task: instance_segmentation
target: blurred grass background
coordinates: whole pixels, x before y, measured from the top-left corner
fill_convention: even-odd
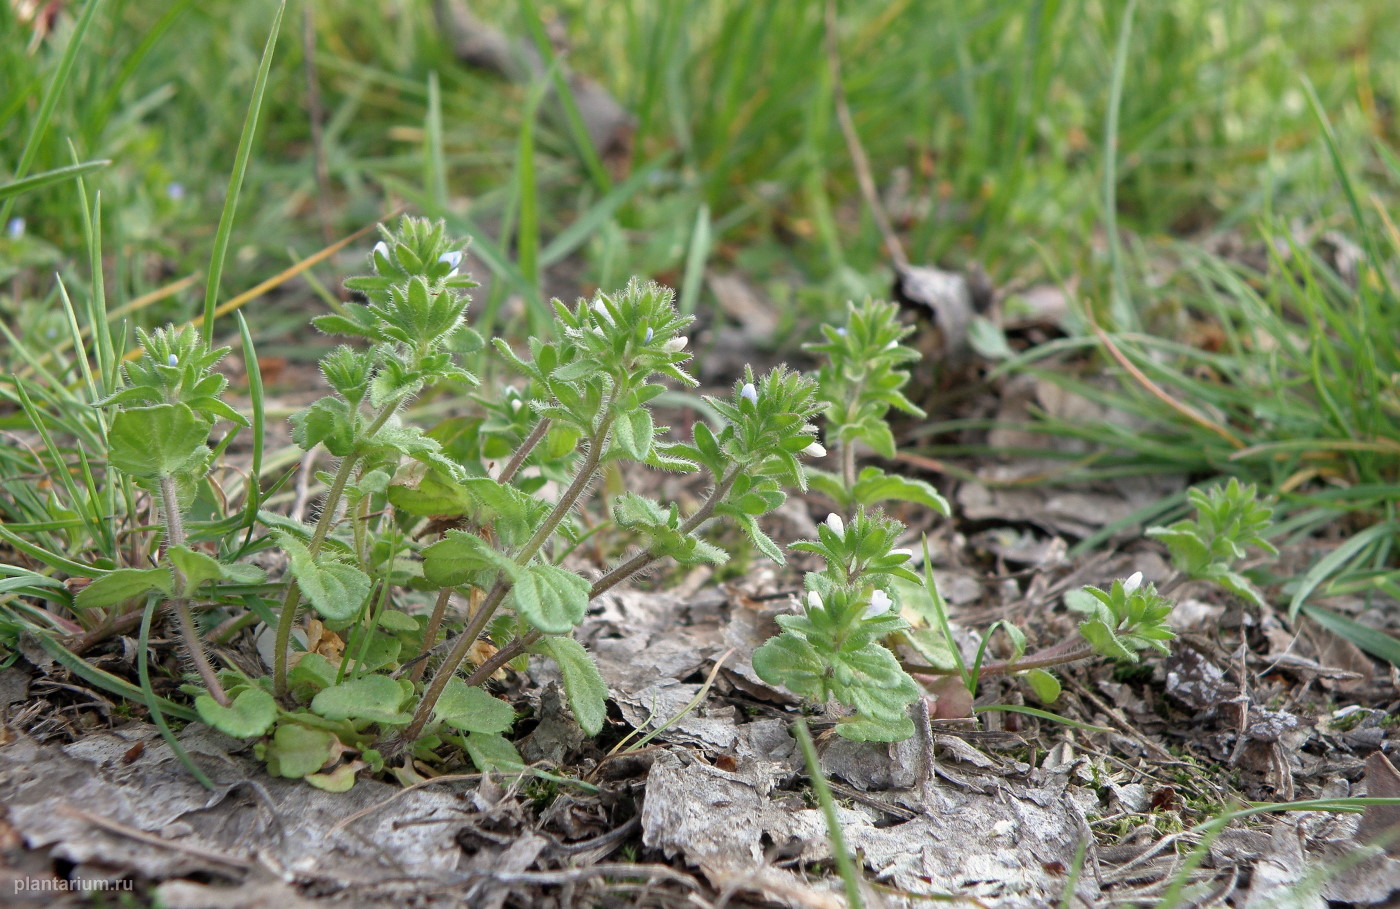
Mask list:
[[[1039,372],[1139,417],[1146,426],[1040,424],[1045,432],[1088,439],[1104,453],[1078,475],[1131,471],[1244,476],[1285,497],[1285,529],[1298,536],[1343,534],[1395,520],[1400,429],[1400,313],[1393,284],[1400,237],[1390,220],[1399,183],[1400,23],[1389,0],[1315,4],[1292,0],[937,2],[847,0],[838,5],[844,92],[912,262],[980,265],[1000,288],[1070,282],[1076,308],[1099,318],[1126,362],[1206,420],[1190,420],[1131,375],[1084,323],[1057,344],[1025,352],[1002,368]],[[641,274],[676,285],[686,307],[714,310],[706,271],[736,271],[767,292],[788,327],[834,314],[848,297],[887,294],[891,275],[835,119],[821,3],[706,0],[472,4],[485,22],[603,85],[636,120],[630,149],[603,161],[559,104],[543,100],[551,74],[517,84],[459,64],[431,3],[326,1],[288,6],[218,299],[225,300],[403,205],[442,217],[467,234],[495,279],[476,310],[487,321],[507,312],[507,296],[542,304],[550,269],[564,264],[578,294]],[[27,148],[30,175],[97,158],[112,162],[85,182],[101,195],[106,297],[112,307],[154,298],[131,317],[146,326],[197,314],[203,278],[274,2],[100,2],[45,129],[42,104],[88,3],[51,3],[33,20],[8,0],[0,8],[0,185],[14,178]],[[77,300],[93,292],[77,187],[70,180],[12,197],[0,249],[0,314],[15,336],[37,344],[65,329],[54,273]],[[332,259],[245,310],[263,349],[294,353],[308,317],[336,294],[343,269]],[[1343,591],[1398,595],[1392,533],[1376,533],[1325,572]],[[1096,350],[1096,367],[1124,377],[1113,392],[1088,387],[1056,364]],[[319,145],[312,131],[312,93],[321,112]]]

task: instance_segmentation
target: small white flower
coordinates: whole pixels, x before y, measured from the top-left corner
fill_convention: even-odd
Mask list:
[[[807,596],[807,602],[809,610],[820,610],[824,609],[824,604],[821,597],[817,591],[810,591]]]
[[[598,300],[593,303],[593,308],[599,319],[610,325],[614,324],[614,320],[611,314],[602,300]]]
[[[892,350],[896,349],[899,345],[897,340],[892,340],[885,345],[885,350]]]
[[[877,589],[872,593],[869,604],[864,613],[864,618],[869,619],[883,614],[889,611],[893,605],[892,599],[883,591]]]
[[[845,526],[842,518],[837,513],[830,513],[824,522],[826,526],[839,536],[844,536]]]
[[[523,406],[523,402],[518,398],[513,398],[510,403],[511,408],[513,413],[518,413]]]
[[[889,555],[894,556],[905,556],[912,559],[913,553],[911,549],[907,548],[897,548],[889,551]]]
[[[462,251],[458,250],[454,250],[443,254],[439,257],[438,262],[449,264],[450,270],[448,277],[456,276],[463,257]]]
[[[389,249],[386,243],[382,240],[374,245],[373,252],[383,256],[384,258],[389,259]]]
[[[654,332],[652,327],[648,326],[645,333],[643,344],[645,345],[651,343],[654,337]]]
[[[1143,578],[1142,572],[1139,571],[1127,578],[1123,583],[1125,593],[1130,594],[1136,591],[1141,585]]]
[[[26,227],[26,223],[24,218],[16,216],[11,218],[6,225],[6,232],[11,239],[20,239],[25,233]]]
[[[758,402],[758,395],[755,387],[753,383],[745,383],[740,391],[740,396],[746,399],[756,406]]]
[[[663,345],[662,350],[667,353],[676,353],[684,350],[688,343],[688,337],[684,336],[679,336],[668,341]]]
[[[168,354],[167,362],[168,366],[173,367],[177,367],[179,363],[177,355],[173,353]]]
[[[827,453],[826,449],[818,442],[814,441],[802,450],[801,454],[808,457],[819,458],[824,457]]]

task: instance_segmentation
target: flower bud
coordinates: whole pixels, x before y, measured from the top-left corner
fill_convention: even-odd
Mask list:
[[[826,526],[839,536],[844,536],[845,526],[842,518],[837,513],[830,513],[824,522]]]
[[[374,245],[373,252],[383,256],[384,258],[389,259],[389,249],[386,243],[382,240]]]
[[[814,441],[799,453],[805,456],[815,458],[819,458],[824,457],[827,453],[826,449],[818,442]]]
[[[605,322],[610,325],[615,324],[611,314],[602,300],[598,300],[593,303],[593,309],[600,320]]]
[[[1122,582],[1125,593],[1130,594],[1136,591],[1141,585],[1143,578],[1142,572],[1138,571]]]
[[[667,353],[676,353],[684,350],[688,342],[688,337],[684,336],[678,336],[668,341],[663,345],[662,350]]]
[[[820,595],[817,591],[810,591],[807,596],[807,602],[809,610],[824,610],[824,604]]]
[[[651,343],[654,337],[654,332],[652,327],[648,326],[646,329],[643,342],[644,345]]]
[[[170,353],[167,358],[167,365],[171,367],[176,367],[179,363],[177,355],[173,353]]]
[[[745,383],[740,391],[740,396],[748,400],[752,404],[757,405],[758,401],[758,397],[756,389],[753,383]]]

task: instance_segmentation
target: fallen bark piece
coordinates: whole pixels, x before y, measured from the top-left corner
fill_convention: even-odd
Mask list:
[[[861,803],[836,807],[849,849],[863,859],[867,878],[920,897],[950,893],[978,899],[990,906],[1046,905],[1058,902],[1066,886],[1065,870],[1074,866],[1076,844],[1088,833],[1080,811],[1067,793],[1044,799],[1045,807],[1009,783],[990,795],[935,785],[939,806],[925,811],[915,790],[897,790],[883,795],[897,804],[904,798],[916,803],[917,817],[886,827],[887,813]],[[786,905],[810,905],[776,883],[801,888],[804,879],[773,864],[776,858],[791,858],[803,863],[828,862],[833,856],[820,811],[809,806],[801,790],[782,788],[795,776],[790,766],[749,760],[730,773],[677,753],[659,755],[649,774],[642,816],[644,843],[671,856],[681,855],[718,886],[747,880],[750,889]],[[1091,874],[1080,878],[1076,893],[1087,901],[1099,896]],[[839,890],[837,880],[823,879],[824,890]],[[903,904],[892,896],[889,905]]]

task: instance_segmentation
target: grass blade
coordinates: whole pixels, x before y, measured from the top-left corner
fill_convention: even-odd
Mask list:
[[[97,159],[46,171],[20,179],[15,180],[0,186],[0,199],[5,199],[73,179],[108,166],[112,163],[109,159]]]
[[[34,124],[13,174],[14,180],[21,180],[32,165],[59,99],[70,75],[80,47],[101,0],[88,0],[75,27],[52,80],[40,104]],[[0,206],[0,223],[8,223],[15,197],[11,194]]]
[[[1326,579],[1375,541],[1392,539],[1396,533],[1400,533],[1400,521],[1393,520],[1374,525],[1356,534],[1334,549],[1316,563],[1302,578],[1290,602],[1288,612],[1290,619],[1295,618],[1308,596]]]
[[[1352,643],[1362,650],[1395,666],[1400,667],[1400,641],[1378,630],[1312,604],[1301,606],[1301,611],[1328,630]]]
[[[850,909],[863,909],[864,903],[859,884],[860,878],[845,842],[831,790],[822,772],[818,755],[809,730],[804,719],[798,717],[795,722],[795,727],[806,765],[809,778],[817,795],[825,822],[839,874],[842,879]]]
[[[214,318],[219,286],[227,253],[239,196],[250,158],[257,125],[286,2],[282,0],[278,5],[261,60],[239,142],[224,204],[215,237],[206,284],[202,328],[203,337],[206,343],[212,343]]]

